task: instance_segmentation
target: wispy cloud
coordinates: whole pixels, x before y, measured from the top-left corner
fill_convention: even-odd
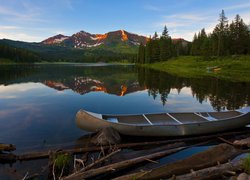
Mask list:
[[[3,26],[0,25],[0,29],[3,30],[15,30],[21,28],[17,26],[5,26],[1,25]]]
[[[5,39],[20,40],[30,42],[39,42],[44,39],[46,38],[44,37],[28,34],[23,32],[1,32],[1,29],[0,31],[0,39]]]
[[[24,15],[15,11],[15,10],[8,8],[9,7],[0,6],[0,13],[1,15],[14,16],[23,17]]]
[[[60,2],[67,8],[71,10],[74,10],[74,8],[71,0],[61,0]]]
[[[250,8],[250,2],[246,3],[243,3],[242,5],[242,3],[237,5],[229,6],[224,8],[224,10],[237,10]]]
[[[192,21],[203,21],[208,19],[208,17],[203,16],[199,14],[194,14],[188,13],[190,14],[177,14],[166,16],[165,17],[165,18],[170,19],[170,18],[173,19],[181,20]]]
[[[150,4],[148,4],[144,6],[145,11],[146,10],[153,11],[161,11],[161,8],[158,7]]]
[[[200,31],[200,29],[205,28],[210,30],[210,26],[214,25],[214,17],[209,14],[205,12],[204,13],[198,12],[190,12],[186,13],[180,13],[167,15],[162,17],[162,20],[156,23],[154,27],[159,27],[163,28],[165,24],[169,30],[171,36],[175,38],[183,37],[181,38],[183,38],[191,41],[193,37],[195,32]]]
[[[41,18],[42,14],[42,9],[32,4],[26,3],[28,2],[21,1],[21,4],[19,9],[14,9],[16,8],[1,5],[0,8],[0,15],[1,15],[0,19],[3,21],[18,23],[20,24],[21,23],[23,24],[29,22],[50,22],[48,21],[50,20]]]

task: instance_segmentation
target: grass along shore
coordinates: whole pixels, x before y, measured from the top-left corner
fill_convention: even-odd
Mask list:
[[[200,77],[209,76],[216,77],[221,79],[225,79],[233,81],[237,81],[250,82],[250,55],[244,56],[234,56],[217,58],[213,58],[210,60],[206,60],[202,57],[192,56],[182,56],[175,58],[169,60],[164,62],[159,62],[151,64],[146,64],[142,66],[146,67],[151,68],[156,70],[168,72],[168,73],[183,77],[202,78]],[[210,67],[218,67],[214,70]]]

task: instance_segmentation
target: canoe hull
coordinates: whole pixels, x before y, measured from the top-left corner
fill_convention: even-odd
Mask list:
[[[112,127],[120,133],[125,135],[140,136],[180,136],[195,135],[212,133],[235,129],[243,127],[250,123],[250,113],[246,113],[246,114],[241,116],[229,119],[214,121],[210,121],[202,123],[181,124],[175,125],[136,125],[116,123],[109,122],[100,118],[94,116],[86,111],[80,110],[76,115],[76,123],[78,127],[82,129],[87,131],[96,132],[101,129],[105,127]]]

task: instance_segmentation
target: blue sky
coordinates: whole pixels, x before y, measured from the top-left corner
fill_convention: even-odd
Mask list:
[[[93,33],[105,33],[111,31],[122,29],[135,33],[148,36],[156,32],[161,33],[165,24],[168,27],[171,37],[181,37],[188,40],[192,40],[194,33],[198,31],[202,28],[206,28],[207,32],[211,32],[213,28],[218,22],[219,14],[223,8],[230,21],[238,14],[243,18],[245,23],[250,24],[250,0],[181,0],[177,1],[173,0],[127,0],[123,1],[115,0],[0,0],[0,39],[5,38],[33,42],[39,42],[51,36],[61,33],[67,35],[71,35],[82,30]]]

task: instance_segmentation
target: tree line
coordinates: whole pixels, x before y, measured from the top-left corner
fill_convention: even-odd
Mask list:
[[[54,46],[49,46],[37,44],[30,44],[26,43],[18,44],[14,41],[4,42],[0,40],[0,64],[2,59],[7,59],[19,63],[29,63],[45,61],[50,62],[114,62],[118,61],[135,62],[136,57],[136,53],[125,53],[102,49],[89,49],[91,50],[86,49],[82,50],[83,49],[77,49],[69,48]]]
[[[245,104],[250,105],[250,98],[249,100],[250,92],[250,85],[245,83],[239,82],[232,82],[224,80],[211,78],[188,78],[180,77],[166,73],[162,71],[158,71],[148,68],[138,66],[138,81],[141,87],[147,87],[149,96],[153,97],[154,99],[158,97],[161,101],[164,106],[168,100],[168,96],[172,89],[176,89],[179,94],[183,87],[187,87],[191,88],[192,94],[201,104],[209,100],[215,111],[219,111],[227,109],[237,109],[241,108]]]
[[[154,35],[155,36],[149,38],[145,46],[141,43],[139,47],[137,59],[137,63],[143,64],[148,63],[152,63],[160,61],[165,61],[173,57],[175,57],[181,55],[188,55],[190,51],[190,43],[186,41],[183,39],[173,39],[169,36],[167,27],[165,26],[163,30],[162,35],[159,37],[156,31]]]
[[[12,60],[13,62],[24,63],[28,63],[41,61],[40,55],[39,57],[36,53],[35,53],[31,51],[24,49],[20,48],[16,48],[5,44],[0,44],[0,58],[4,58]]]
[[[212,33],[207,34],[204,28],[197,34],[195,33],[192,43],[182,43],[185,41],[174,41],[168,34],[167,27],[165,26],[162,34],[159,39],[156,32],[152,39],[150,37],[148,41],[145,46],[142,44],[140,44],[137,59],[137,63],[143,64],[146,63],[153,63],[159,61],[166,61],[172,57],[175,57],[181,55],[185,55],[202,56],[206,59],[210,59],[212,57],[218,57],[222,56],[235,55],[250,54],[250,26],[246,25],[241,17],[237,14],[234,19],[229,25],[228,20],[223,9],[219,16],[219,23],[215,27]]]
[[[220,56],[235,55],[250,54],[250,30],[248,26],[244,22],[240,15],[236,15],[234,20],[229,24],[228,19],[225,14],[223,9],[219,17],[219,22],[214,29],[212,33],[206,34],[204,27],[198,34],[195,34],[193,39],[192,46],[190,54],[195,55],[204,56],[205,58],[209,58],[213,56]]]

